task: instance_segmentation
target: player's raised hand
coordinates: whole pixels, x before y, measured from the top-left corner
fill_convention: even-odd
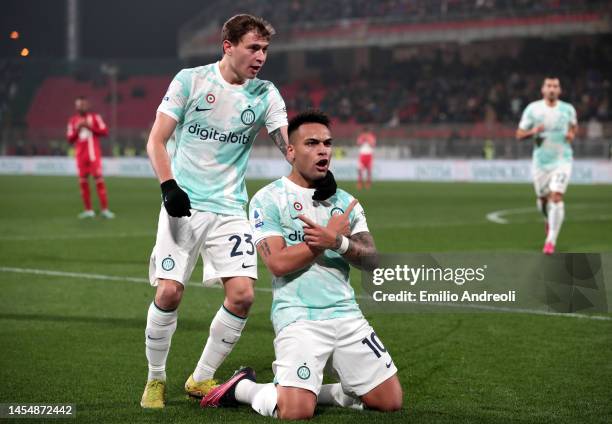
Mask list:
[[[162,195],[164,206],[168,214],[173,217],[177,217],[191,216],[190,209],[191,207],[189,197],[178,185],[174,179],[170,179],[161,184]]]
[[[353,199],[344,213],[338,215],[334,215],[328,220],[327,228],[334,230],[338,234],[346,236],[350,236],[351,229],[350,226],[350,214],[358,202],[358,199]]]
[[[324,227],[314,222],[304,215],[299,215],[298,219],[305,223],[304,230],[305,235],[304,240],[310,247],[326,249],[334,249],[338,247],[338,242],[339,234],[335,231],[327,227]]]
[[[81,118],[77,121],[76,126],[77,130],[79,130],[82,128],[87,128],[87,123],[85,119],[83,118]]]

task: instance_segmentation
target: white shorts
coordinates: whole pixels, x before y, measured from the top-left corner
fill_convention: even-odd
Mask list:
[[[367,321],[362,317],[350,317],[316,321],[297,321],[281,329],[274,341],[275,355],[276,359],[272,365],[276,383],[286,387],[296,387],[306,389],[318,395],[323,381],[323,372],[327,362],[331,357],[332,366],[338,377],[345,393],[357,397],[364,395],[397,373],[397,369],[388,352]]]
[[[257,279],[257,258],[255,246],[252,242],[251,226],[246,217],[223,215],[191,209],[191,216],[179,218],[170,217],[162,205],[159,218],[156,242],[150,259],[149,278],[151,285],[156,286],[159,279],[172,279],[184,285],[188,282],[200,254],[204,262],[203,283],[208,286],[221,282],[221,278],[243,276]]]
[[[551,170],[543,170],[533,167],[532,170],[535,192],[538,197],[544,197],[553,192],[565,193],[570,179],[572,168],[572,163],[568,163],[559,166]]]

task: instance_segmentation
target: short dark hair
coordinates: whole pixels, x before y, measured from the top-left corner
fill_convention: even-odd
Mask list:
[[[309,123],[318,123],[330,128],[330,119],[326,114],[319,110],[313,109],[299,113],[295,117],[291,118],[288,124],[288,134],[289,136],[301,126],[301,125]]]
[[[238,44],[242,37],[250,31],[254,31],[259,34],[262,38],[268,40],[275,34],[275,30],[270,23],[262,18],[247,14],[239,14],[232,17],[225,22],[222,28],[222,41],[227,40],[234,45]]]
[[[79,95],[74,99],[77,100],[87,100],[87,97],[83,95]]]
[[[560,78],[554,74],[547,74],[542,81],[543,84],[546,80],[552,79],[555,80],[553,79],[559,80],[560,83]]]

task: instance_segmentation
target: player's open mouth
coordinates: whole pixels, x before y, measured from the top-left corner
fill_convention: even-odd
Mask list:
[[[258,73],[261,68],[261,66],[250,66],[250,68],[253,72]]]
[[[326,171],[328,166],[329,161],[326,159],[322,159],[315,164],[317,170],[320,171]]]

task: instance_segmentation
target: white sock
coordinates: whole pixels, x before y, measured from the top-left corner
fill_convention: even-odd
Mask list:
[[[165,368],[172,337],[177,327],[177,310],[166,312],[161,310],[152,302],[149,308],[147,318],[147,325],[145,331],[145,348],[149,371],[148,376],[148,381],[156,379],[165,381],[166,377]]]
[[[548,235],[546,241],[556,245],[557,238],[559,234],[564,218],[564,202],[560,202],[549,202],[548,207],[549,226],[549,230]]]
[[[267,386],[267,384],[258,384],[250,380],[245,378],[240,381],[236,386],[235,391],[235,396],[237,401],[241,403],[250,404],[252,403],[253,399],[258,392]]]
[[[277,393],[276,387],[272,382],[267,384],[256,384],[254,385],[259,386],[253,396],[250,403],[254,410],[261,415],[265,416],[276,417],[276,410],[278,394]],[[242,381],[238,384],[241,385]]]
[[[356,409],[363,409],[363,405],[360,399],[351,396],[344,393],[340,383],[333,384],[328,384],[322,385],[317,400],[317,404],[324,405],[331,405],[335,406],[348,407]]]
[[[222,306],[216,314],[211,323],[210,328],[209,336],[200,359],[193,373],[193,377],[196,382],[212,379],[216,371],[232,350],[239,339],[242,331],[247,322],[247,318],[242,318],[235,315]]]

